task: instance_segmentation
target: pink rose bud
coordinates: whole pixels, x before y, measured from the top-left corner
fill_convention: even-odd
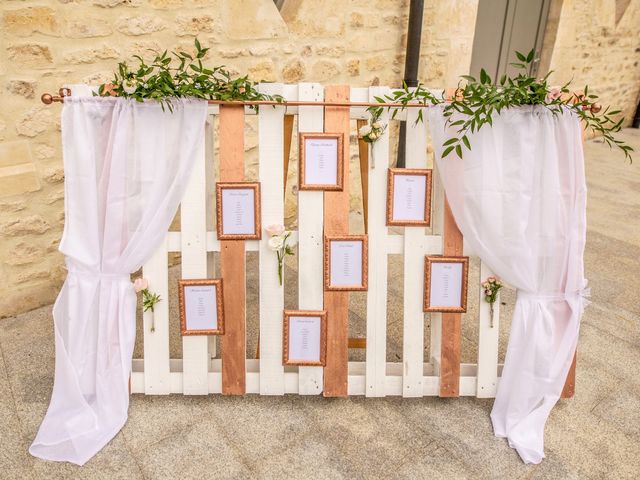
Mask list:
[[[266,232],[271,236],[275,236],[283,234],[285,232],[285,228],[284,225],[278,224],[273,224],[265,227]]]
[[[561,97],[562,93],[560,87],[555,86],[550,88],[547,94],[547,101],[552,101],[557,99]]]
[[[139,278],[134,281],[134,288],[136,292],[139,292],[148,288],[148,281],[144,278]]]
[[[590,108],[592,113],[595,113],[593,114],[600,112],[602,108],[601,104],[597,103],[593,103]]]

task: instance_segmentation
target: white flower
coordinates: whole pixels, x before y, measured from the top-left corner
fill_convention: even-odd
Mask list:
[[[359,130],[359,134],[363,137],[369,135],[372,131],[371,126],[369,125],[363,125]]]
[[[134,80],[128,80],[124,82],[122,86],[124,91],[128,94],[132,94],[136,91],[137,87],[137,82]]]
[[[265,227],[265,230],[269,236],[277,236],[282,234],[286,231],[284,225],[278,224],[272,224]]]
[[[372,125],[373,129],[375,129],[377,130],[382,128],[382,124],[379,122],[374,122]]]
[[[490,284],[487,282],[486,282],[482,284],[483,288],[488,289],[490,288]]]
[[[277,235],[271,237],[268,242],[268,245],[271,250],[275,252],[275,251],[279,251],[283,247],[284,243],[284,238],[281,236]]]
[[[487,289],[486,291],[485,289],[485,294],[486,296],[490,296],[492,295],[492,291]]]
[[[376,140],[380,135],[374,132],[372,132],[369,136],[370,139],[372,140]]]

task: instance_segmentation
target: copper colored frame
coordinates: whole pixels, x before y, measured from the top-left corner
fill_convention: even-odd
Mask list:
[[[216,182],[216,222],[217,238],[220,240],[261,240],[261,235],[260,184],[256,182]],[[222,191],[225,189],[254,189],[254,222],[255,234],[223,234],[222,207]]]
[[[366,291],[368,288],[368,239],[367,235],[345,235],[341,236],[324,236],[324,282],[326,291]],[[360,241],[362,244],[362,285],[333,286],[330,284],[331,278],[330,269],[331,265],[331,241]]]
[[[431,214],[432,175],[432,169],[416,169],[394,168],[388,168],[388,175],[387,196],[386,211],[386,226],[430,226]],[[396,175],[425,176],[425,199],[424,220],[393,220],[394,179]]]
[[[293,310],[285,310],[283,314],[283,365],[314,366],[324,366],[326,362],[327,336],[327,311]],[[298,361],[289,359],[289,317],[320,317],[321,321],[320,340],[320,359],[318,362],[308,361]]]
[[[424,298],[423,301],[423,312],[430,312],[455,313],[466,313],[467,307],[468,281],[468,271],[469,257],[463,256],[425,256]],[[431,263],[461,263],[463,266],[461,292],[461,307],[432,307],[430,304]]]
[[[344,166],[343,133],[309,133],[299,133],[299,190],[342,191],[343,189]],[[337,170],[337,184],[308,184],[305,182],[306,144],[306,140],[315,138],[320,139],[333,138],[337,139],[337,162],[336,166]]]
[[[179,280],[178,283],[180,322],[181,336],[198,335],[224,335],[224,318],[223,295],[223,290],[222,279],[191,279],[189,280]],[[216,291],[217,329],[195,330],[188,330],[186,322],[185,300],[184,289],[188,286],[199,286],[202,285],[215,285]]]

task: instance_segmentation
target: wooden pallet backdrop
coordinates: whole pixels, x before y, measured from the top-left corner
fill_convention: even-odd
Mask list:
[[[220,266],[225,288],[225,335],[221,337],[221,358],[217,358],[214,338],[190,336],[182,338],[183,359],[169,359],[169,302],[159,302],[155,309],[155,332],[151,333],[151,313],[144,313],[144,358],[133,360],[131,392],[149,394],[245,394],[282,395],[288,393],[331,396],[364,395],[374,397],[393,395],[408,397],[436,396],[449,397],[466,396],[495,397],[501,367],[498,363],[499,299],[496,303],[493,325],[480,285],[469,285],[480,292],[479,318],[464,321],[479,321],[478,356],[476,364],[461,364],[461,314],[431,314],[430,358],[425,363],[423,340],[426,320],[422,307],[425,254],[462,255],[464,242],[448,207],[437,173],[433,176],[432,229],[405,226],[403,234],[391,234],[385,224],[387,171],[390,150],[389,128],[372,147],[361,142],[359,146],[369,248],[366,339],[348,339],[348,292],[325,292],[323,288],[323,234],[349,234],[349,135],[352,118],[364,125],[368,116],[364,107],[261,107],[258,114],[262,225],[284,223],[284,191],[295,115],[299,132],[345,132],[344,192],[298,191],[298,231],[294,233],[298,241],[299,283],[299,310],[329,310],[327,366],[282,367],[282,313],[284,306],[284,287],[279,285],[274,254],[268,249],[268,235],[259,240],[219,241],[216,236],[212,196],[215,167],[219,165],[220,181],[244,181],[244,118],[257,112],[239,105],[210,105],[206,141],[200,149],[189,188],[182,202],[181,232],[168,232],[165,241],[142,270],[152,290],[166,300],[175,285],[168,285],[168,252],[181,252],[183,278],[213,278],[212,252],[220,252]],[[404,255],[404,309],[402,362],[387,362],[387,270],[389,254]],[[354,88],[306,83],[295,85],[261,84],[262,92],[281,95],[287,100],[340,101],[367,102],[392,91],[386,87]],[[260,321],[259,359],[246,358],[246,251],[259,251]],[[397,118],[407,119],[407,168],[427,168],[427,123],[416,123],[419,107],[399,112]],[[366,347],[365,362],[348,362],[348,347]],[[215,158],[212,137],[214,122],[218,122],[219,158]],[[573,395],[575,368],[571,369],[564,396]],[[481,280],[493,273],[481,263]],[[389,122],[389,112],[385,110],[380,121]]]

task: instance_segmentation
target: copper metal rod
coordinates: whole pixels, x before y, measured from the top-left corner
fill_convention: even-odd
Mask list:
[[[284,101],[280,102],[273,100],[240,100],[236,101],[214,100],[208,100],[208,104],[213,105],[241,105],[258,106],[262,105],[285,106],[314,106],[337,107],[393,107],[397,108],[412,107],[416,107],[427,108],[433,106],[416,103],[390,103],[368,102],[344,102],[300,101]],[[65,97],[70,95],[70,90],[65,88],[66,92],[60,92],[60,95],[53,95],[46,93],[41,96],[42,102],[47,105],[57,102],[63,103]]]

